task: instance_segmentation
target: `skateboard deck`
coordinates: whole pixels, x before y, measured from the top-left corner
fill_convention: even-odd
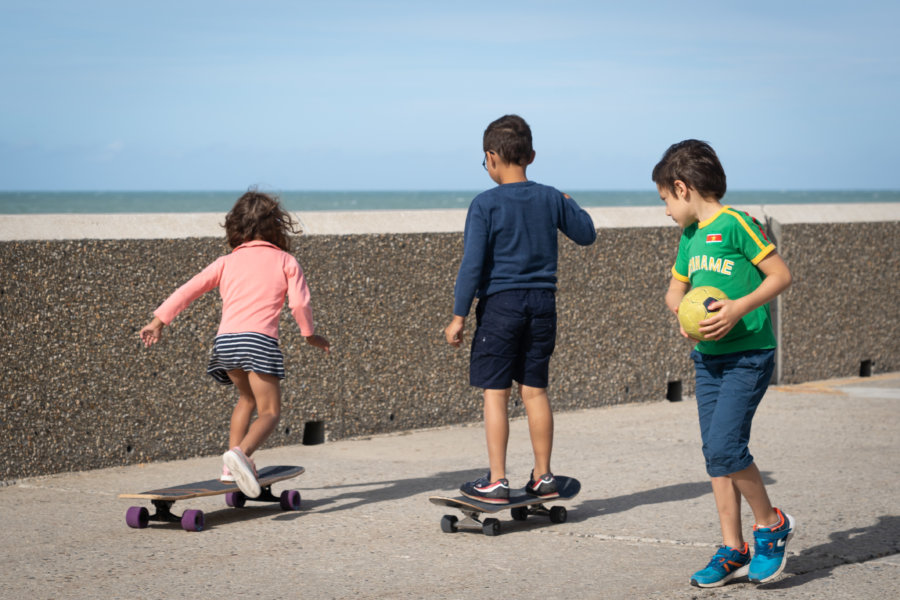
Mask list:
[[[131,506],[126,513],[126,523],[131,528],[146,528],[150,521],[179,522],[186,531],[202,531],[204,524],[203,512],[199,510],[186,510],[181,516],[171,513],[171,506],[177,501],[206,496],[225,494],[226,505],[240,509],[247,501],[271,503],[279,503],[283,510],[299,510],[301,501],[300,493],[295,490],[285,490],[278,497],[272,493],[271,486],[275,483],[301,475],[306,470],[300,466],[268,466],[257,471],[262,494],[255,498],[249,498],[243,494],[235,483],[224,483],[217,479],[190,483],[132,494],[126,493],[117,496],[123,499],[141,499],[150,500],[156,510],[152,515],[146,507],[138,506]]]
[[[495,518],[480,518],[484,514],[494,514],[509,509],[513,520],[525,521],[530,515],[548,516],[553,523],[564,523],[567,518],[567,510],[562,506],[553,506],[549,508],[544,504],[558,500],[568,500],[575,497],[580,492],[581,484],[577,479],[563,476],[556,476],[559,496],[551,499],[544,499],[529,495],[522,489],[510,490],[509,504],[496,504],[486,503],[463,496],[448,497],[433,496],[428,499],[434,504],[458,509],[465,517],[461,520],[453,515],[444,515],[441,521],[441,529],[447,533],[455,533],[460,528],[480,529],[484,534],[492,536],[500,534],[500,521]]]

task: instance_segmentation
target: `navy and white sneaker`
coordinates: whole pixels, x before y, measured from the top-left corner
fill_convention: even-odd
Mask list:
[[[555,478],[552,473],[546,473],[536,480],[532,470],[529,481],[525,488],[526,493],[532,496],[543,499],[550,499],[559,497],[557,485]]]
[[[509,501],[509,483],[507,479],[503,478],[493,482],[490,481],[490,472],[488,474],[472,482],[467,482],[460,487],[460,492],[466,497],[486,503],[493,504],[507,504]]]

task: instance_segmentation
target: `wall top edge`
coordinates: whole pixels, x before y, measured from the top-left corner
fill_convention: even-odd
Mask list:
[[[130,214],[68,214],[0,215],[0,241],[87,239],[171,239],[197,237],[223,237],[224,213],[158,213]],[[445,210],[425,209],[417,210],[329,211],[293,213],[306,235],[398,234],[415,233],[451,233],[464,231],[466,209]],[[761,219],[771,218],[783,225],[806,223],[847,223],[900,221],[900,203],[861,203],[848,204],[733,205]],[[585,207],[598,229],[645,227],[676,227],[661,206],[631,207]]]

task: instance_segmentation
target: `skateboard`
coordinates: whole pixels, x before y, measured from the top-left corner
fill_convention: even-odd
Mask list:
[[[509,504],[490,504],[463,496],[451,497],[432,496],[428,500],[434,504],[459,509],[465,517],[461,520],[453,515],[444,515],[441,520],[441,529],[446,533],[455,533],[460,528],[480,529],[485,535],[494,536],[500,534],[500,521],[495,518],[480,519],[482,514],[494,514],[509,509],[514,520],[523,521],[531,515],[547,516],[554,523],[564,523],[567,519],[567,509],[562,506],[545,507],[545,503],[554,500],[569,500],[579,493],[581,485],[577,479],[563,476],[556,476],[559,496],[548,500],[529,495],[522,489],[510,491]]]
[[[258,479],[262,490],[260,496],[251,499],[242,493],[235,483],[224,483],[216,479],[191,483],[133,494],[121,494],[117,497],[124,499],[141,499],[150,500],[156,510],[152,515],[147,508],[142,506],[131,506],[126,513],[126,523],[131,528],[146,528],[151,521],[178,523],[187,531],[202,531],[204,524],[204,513],[199,510],[187,510],[180,516],[171,512],[171,507],[176,501],[214,495],[225,494],[226,505],[240,509],[247,501],[271,503],[279,503],[283,510],[300,510],[301,494],[295,490],[285,490],[278,496],[273,495],[271,488],[272,484],[301,475],[306,470],[300,466],[268,466],[258,471]]]

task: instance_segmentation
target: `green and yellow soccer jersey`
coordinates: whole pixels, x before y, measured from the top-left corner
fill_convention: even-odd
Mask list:
[[[757,288],[764,278],[756,265],[775,249],[756,220],[748,214],[725,206],[711,218],[684,228],[672,273],[675,278],[694,287],[713,286],[721,290],[731,299],[743,297]],[[776,342],[772,327],[770,310],[768,303],[748,313],[724,338],[717,341],[699,341],[695,349],[706,354],[723,354],[742,351],[775,348]]]

